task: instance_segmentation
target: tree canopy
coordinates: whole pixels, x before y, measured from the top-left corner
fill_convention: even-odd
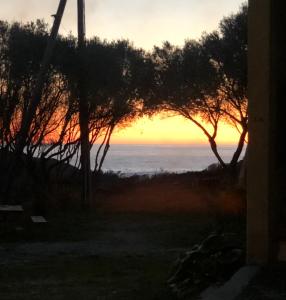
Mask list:
[[[206,136],[215,155],[222,166],[226,168],[227,164],[223,160],[218,151],[216,139],[220,124],[226,122],[236,127],[240,134],[236,150],[229,165],[235,167],[242,151],[247,134],[247,126],[248,122],[246,89],[247,77],[247,6],[243,5],[238,13],[223,19],[220,24],[218,31],[203,35],[199,41],[191,40],[186,41],[183,48],[176,47],[167,42],[161,48],[155,47],[151,55],[155,65],[155,80],[154,97],[145,102],[150,110],[162,110],[180,115],[189,120],[201,129],[202,133]]]
[[[73,162],[79,167],[79,107],[77,99],[78,85],[78,70],[83,62],[85,66],[84,86],[88,103],[90,142],[90,146],[97,145],[97,153],[93,168],[93,172],[100,172],[104,160],[110,145],[110,138],[116,127],[126,126],[139,116],[163,111],[178,114],[194,123],[206,136],[215,155],[222,166],[228,166],[220,155],[217,147],[216,140],[219,127],[225,121],[236,127],[241,134],[230,165],[235,166],[241,154],[247,134],[248,117],[247,112],[247,5],[243,5],[239,12],[223,19],[218,30],[202,36],[200,40],[186,40],[184,47],[177,47],[166,42],[160,47],[156,47],[150,52],[135,48],[129,41],[121,40],[108,42],[95,38],[88,40],[83,55],[84,61],[80,60],[77,51],[77,39],[71,36],[57,38],[56,49],[46,75],[41,101],[34,116],[25,148],[25,153],[30,157],[40,157],[44,165],[53,157],[62,162]],[[16,136],[29,106],[42,58],[49,37],[48,26],[40,20],[28,24],[0,22],[0,142],[1,152],[14,151]]]

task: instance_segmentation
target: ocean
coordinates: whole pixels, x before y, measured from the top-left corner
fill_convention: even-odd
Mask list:
[[[205,169],[211,164],[218,161],[212,152],[209,145],[168,145],[164,144],[160,145],[156,144],[156,145],[145,144],[140,145],[136,144],[113,144],[110,148],[102,168],[104,172],[119,172],[123,175],[144,174],[149,175],[166,172],[175,173],[181,173],[189,171],[199,171]],[[219,148],[219,152],[225,161],[229,162],[235,150],[235,145],[221,145]],[[96,150],[96,146],[94,146],[91,152],[91,162],[93,166]]]

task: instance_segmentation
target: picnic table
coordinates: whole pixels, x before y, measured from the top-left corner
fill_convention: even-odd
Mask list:
[[[1,231],[6,231],[8,225],[13,227],[17,224],[21,226],[16,226],[16,229],[19,228],[23,229],[22,224],[23,224],[25,215],[24,214],[24,210],[22,206],[20,205],[0,205],[0,227]],[[45,224],[49,222],[42,216],[30,216],[31,220],[33,224]],[[8,221],[8,217],[10,217],[9,223]]]
[[[8,216],[10,215],[14,215],[19,213],[23,213],[23,207],[20,205],[0,205],[0,214],[1,220],[5,222],[6,221]]]

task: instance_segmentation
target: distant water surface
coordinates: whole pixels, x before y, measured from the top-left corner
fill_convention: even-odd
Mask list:
[[[204,169],[211,164],[218,162],[208,145],[152,145],[146,144],[142,145],[126,144],[122,145],[114,144],[110,148],[103,166],[103,171],[108,171],[119,172],[127,175],[136,174],[152,174],[164,172],[181,173],[188,171],[199,171]],[[223,159],[227,162],[229,162],[235,150],[235,145],[224,145],[219,147],[219,151]],[[91,159],[93,164],[95,156],[96,147],[94,146],[91,152]]]

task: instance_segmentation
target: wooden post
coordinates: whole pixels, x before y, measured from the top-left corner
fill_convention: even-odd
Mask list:
[[[269,262],[270,244],[270,216],[269,212],[270,208],[270,159],[270,109],[269,105],[270,101],[270,0],[251,0],[249,3],[249,25],[248,78],[249,114],[249,142],[248,147],[247,178],[247,259],[249,263],[259,263],[263,264]]]
[[[274,0],[249,0],[249,40],[248,44],[249,54],[248,92],[249,100],[249,138],[247,168],[248,183],[247,192],[247,259],[249,263],[255,263],[266,264],[277,260],[279,242],[282,236],[281,226],[285,226],[286,207],[285,202],[285,168],[286,164],[285,151],[283,140],[286,128],[285,121],[285,82],[286,76],[284,59],[285,55],[285,36],[284,32],[286,16],[282,1]]]
[[[78,0],[78,49],[80,66],[79,67],[78,92],[79,108],[80,135],[81,149],[81,161],[82,183],[82,206],[87,209],[90,205],[91,195],[91,183],[90,160],[90,154],[89,131],[89,109],[87,99],[85,81],[85,57],[84,59],[85,49],[85,0]]]

